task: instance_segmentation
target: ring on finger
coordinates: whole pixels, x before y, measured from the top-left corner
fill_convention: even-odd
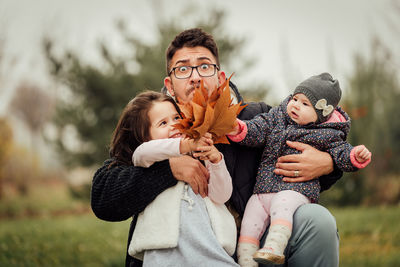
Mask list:
[[[299,172],[300,171],[296,170],[294,172],[294,177],[298,177],[299,176]]]

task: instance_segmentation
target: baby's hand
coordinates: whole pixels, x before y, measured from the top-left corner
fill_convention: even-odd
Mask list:
[[[231,132],[227,133],[226,135],[234,136],[240,133],[240,127],[238,122],[236,119],[235,124],[235,125]]]
[[[354,148],[354,152],[355,157],[358,162],[363,163],[371,158],[371,153],[364,145],[360,145]]]

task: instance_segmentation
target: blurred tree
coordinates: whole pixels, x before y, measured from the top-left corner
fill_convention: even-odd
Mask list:
[[[352,119],[352,125],[348,140],[354,145],[365,144],[372,152],[373,160],[367,168],[354,173],[346,173],[332,191],[331,195],[335,200],[336,204],[343,205],[378,202],[383,199],[377,199],[377,195],[389,188],[383,188],[389,184],[383,180],[399,173],[400,169],[400,127],[399,113],[397,109],[400,101],[400,92],[399,73],[394,63],[394,59],[390,51],[383,46],[378,39],[374,39],[371,46],[371,55],[367,57],[357,53],[354,58],[354,68],[349,77],[349,87],[341,104]],[[400,198],[398,194],[395,198]]]
[[[32,152],[36,152],[36,146],[38,134],[44,124],[49,118],[52,107],[52,101],[50,97],[42,90],[38,86],[31,84],[27,82],[23,82],[16,88],[14,96],[10,103],[9,109],[26,124],[30,131],[31,135],[31,146]]]
[[[356,53],[354,59],[354,68],[349,77],[349,88],[341,104],[349,114],[352,119],[352,124],[349,139],[353,145],[364,144],[372,151],[372,162],[367,168],[356,173],[345,174],[338,184],[322,196],[322,202],[341,205],[368,204],[400,204],[400,183],[399,179],[400,167],[400,122],[397,109],[400,98],[400,57],[399,50],[393,50],[389,49],[383,38],[378,35],[371,41],[371,54],[367,56]],[[400,39],[400,0],[393,0],[389,2],[391,12],[383,16],[392,32],[392,37]]]
[[[0,118],[0,199],[2,198],[3,192],[3,183],[5,178],[4,176],[5,174],[4,169],[5,163],[7,159],[9,156],[12,144],[13,139],[13,135],[12,130],[8,122],[5,118]]]
[[[141,38],[130,33],[124,21],[119,21],[118,28],[131,52],[130,55],[117,56],[113,54],[103,41],[100,45],[100,50],[104,65],[100,67],[86,64],[79,58],[78,52],[67,51],[63,56],[55,56],[53,41],[49,38],[44,39],[44,48],[51,73],[59,84],[65,85],[56,106],[56,114],[53,121],[59,134],[53,140],[63,160],[69,165],[78,165],[89,166],[99,164],[109,155],[107,147],[113,130],[118,120],[121,111],[128,101],[138,93],[146,89],[158,91],[163,87],[163,79],[166,75],[165,64],[165,50],[174,36],[186,28],[181,23],[185,17],[193,21],[194,13],[190,12],[168,21],[156,16],[157,22],[156,43],[150,44],[143,42]],[[224,12],[214,10],[190,27],[198,26],[211,33],[215,37],[220,50],[220,59],[222,65],[230,64],[231,60],[240,57],[240,53],[244,43],[244,39],[233,37],[223,30]],[[250,67],[250,61],[242,60],[244,67]],[[261,91],[267,92],[269,88],[258,88],[257,95]],[[69,140],[72,134],[74,141]]]

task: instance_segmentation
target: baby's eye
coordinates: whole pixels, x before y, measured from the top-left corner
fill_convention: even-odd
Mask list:
[[[306,102],[304,102],[303,105],[308,106],[310,105]]]
[[[174,117],[175,122],[176,121],[180,119],[180,116],[178,115]]]

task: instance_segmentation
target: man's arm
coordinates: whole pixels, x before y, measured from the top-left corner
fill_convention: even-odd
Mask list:
[[[96,216],[103,220],[112,221],[120,221],[125,220],[141,211],[162,192],[166,189],[176,184],[177,182],[173,175],[168,161],[157,162],[149,168],[135,167],[131,165],[113,165],[110,169],[109,166],[114,160],[110,159],[105,162],[103,166],[98,169],[93,178],[91,196],[91,203],[92,209]]]
[[[92,210],[98,218],[108,221],[121,221],[139,213],[158,196],[161,192],[170,187],[176,185],[178,179],[187,182],[192,188],[195,193],[200,193],[204,198],[207,194],[208,186],[208,171],[199,161],[187,156],[181,157],[154,163],[151,167],[147,168],[137,167],[130,165],[113,165],[110,169],[109,166],[113,161],[112,159],[107,160],[96,172],[93,178],[91,194],[91,202]]]
[[[274,171],[277,174],[284,176],[284,182],[302,182],[314,179],[320,177],[321,191],[328,189],[335,182],[342,177],[343,172],[339,170],[333,161],[329,153],[320,151],[309,145],[298,142],[287,141],[287,144],[291,147],[303,152],[299,154],[286,155],[279,158]],[[295,171],[298,171],[298,176],[295,178]]]

